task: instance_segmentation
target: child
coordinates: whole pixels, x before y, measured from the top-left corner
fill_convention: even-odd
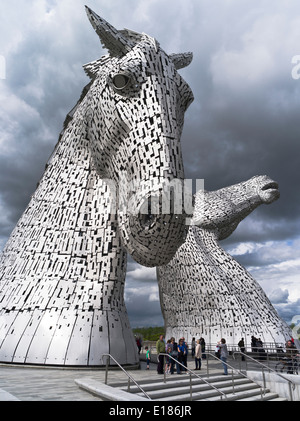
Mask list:
[[[166,374],[170,374],[171,362],[171,358],[170,360],[169,355],[171,355],[173,348],[172,350],[171,342],[169,339],[166,347],[166,352],[168,355],[166,358],[166,365],[165,370]]]
[[[147,365],[146,369],[149,370],[151,356],[150,351],[148,348],[148,346],[145,347],[146,353],[146,359]]]

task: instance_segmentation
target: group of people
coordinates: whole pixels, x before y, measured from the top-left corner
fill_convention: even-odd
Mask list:
[[[175,369],[178,375],[186,371],[189,348],[184,337],[179,339],[178,344],[173,337],[165,342],[164,335],[161,335],[156,343],[156,350],[158,357],[158,361],[157,370],[158,374],[174,374]],[[196,341],[193,337],[191,344],[191,354],[195,362],[195,370],[201,370],[201,360],[206,358],[205,351],[205,341],[202,337]],[[224,375],[228,375],[228,367],[227,360],[229,354],[225,339],[223,337],[216,345],[215,356],[222,361],[224,371]],[[294,358],[300,356],[292,340],[289,340],[286,345],[286,350],[287,358],[291,361],[290,366],[290,371],[292,374],[292,363]],[[259,353],[259,356],[265,352],[262,341],[258,338],[252,337],[251,348],[253,352]],[[245,346],[244,340],[242,337],[238,344],[238,345],[242,353],[242,360],[244,360]],[[146,347],[146,351],[147,369],[149,369],[150,361],[150,350]]]
[[[263,358],[265,351],[263,347],[263,343],[261,339],[253,336],[251,336],[251,348],[252,352],[258,352]]]
[[[187,344],[184,337],[180,338],[177,344],[174,337],[166,341],[164,340],[164,336],[160,335],[159,339],[156,344],[156,349],[158,357],[158,363],[157,370],[158,374],[164,374],[164,369],[167,374],[174,374],[175,368],[177,374],[181,374],[182,372],[186,372],[188,352],[189,352]],[[203,338],[197,340],[197,341],[193,338],[191,346],[192,353],[192,357],[194,357],[195,363],[195,370],[201,370],[201,359],[205,357],[205,342]],[[149,368],[148,363],[147,359],[147,368]],[[166,355],[160,355],[162,354],[168,354]],[[166,365],[164,366],[164,360]]]
[[[293,368],[296,360],[297,359],[295,358],[300,356],[296,347],[294,343],[294,339],[292,338],[286,342],[286,352],[285,357],[287,360],[287,373],[289,374],[293,374]],[[253,336],[251,338],[251,351],[255,353],[258,353],[258,360],[262,360],[266,359],[264,347],[263,349],[263,343],[260,338],[257,338]],[[245,347],[243,337],[242,339],[238,344],[243,354],[245,351]],[[277,351],[281,350],[281,348],[280,347]],[[244,356],[242,356],[242,359],[244,359]]]

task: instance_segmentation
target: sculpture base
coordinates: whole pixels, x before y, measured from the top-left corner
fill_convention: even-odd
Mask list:
[[[139,363],[136,344],[130,326],[127,313],[121,311],[64,309],[60,310],[54,309],[43,310],[35,309],[20,311],[7,311],[0,314],[0,362],[4,363],[76,367],[97,367],[106,365],[106,358],[103,354],[110,354],[122,365],[135,365]]]
[[[77,370],[88,371],[92,370],[99,371],[106,371],[106,365],[92,366],[73,366],[59,365],[37,364],[29,364],[2,362],[0,360],[0,367],[5,367],[30,369],[46,369]],[[126,364],[121,366],[126,370],[140,370],[141,368],[140,362],[136,364]],[[110,365],[109,363],[109,370],[120,370],[119,366],[117,366],[112,360]]]

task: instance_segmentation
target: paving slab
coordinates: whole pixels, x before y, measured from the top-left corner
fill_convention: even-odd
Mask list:
[[[74,381],[84,378],[89,378],[101,383],[105,383],[105,371],[101,369],[51,368],[32,366],[23,366],[2,364],[0,367],[0,401],[8,400],[31,401],[101,401],[103,399],[88,392],[79,387]],[[128,370],[129,374],[139,383],[151,379],[163,380],[163,375],[158,375],[156,369],[157,365],[151,362],[150,370],[146,370],[146,363],[142,361],[140,370]],[[108,385],[114,383],[128,381],[126,376],[120,369],[110,369],[108,375]],[[220,364],[210,364],[210,374],[221,373],[222,369]],[[193,370],[194,366],[193,361],[190,361],[187,366]],[[205,364],[204,362],[202,373],[206,374]],[[180,376],[176,374],[172,376]]]

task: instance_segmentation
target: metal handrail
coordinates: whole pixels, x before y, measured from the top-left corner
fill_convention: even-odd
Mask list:
[[[265,378],[263,369],[266,368],[274,373],[278,376],[289,382],[289,389],[291,401],[293,401],[293,399],[292,388],[294,391],[295,390],[296,384],[290,379],[279,373],[275,370],[255,359],[244,353],[240,351],[237,351],[233,353],[233,358],[235,354],[239,354],[243,356],[248,358],[253,361],[257,364],[262,366],[263,379],[264,383],[264,387],[266,387]]]
[[[106,386],[107,384],[108,374],[109,358],[111,358],[120,368],[126,375],[128,378],[128,393],[130,389],[130,381],[132,381],[141,391],[149,400],[153,400],[150,397],[143,389],[133,378],[118,362],[111,354],[102,354],[102,360],[103,358],[103,357],[107,357],[106,362],[105,382]]]
[[[246,378],[257,385],[260,388],[261,392],[261,398],[262,400],[262,396],[265,395],[265,386],[263,389],[262,387],[259,383],[252,379],[240,370],[236,369],[226,362],[222,361],[221,359],[217,357],[213,354],[208,352],[205,352],[206,355],[210,355],[211,356],[215,359],[219,361],[223,364],[224,364],[228,367],[233,371],[238,372],[238,373]],[[208,365],[208,362],[207,363]]]
[[[159,362],[159,357],[160,355],[167,356],[172,359],[176,363],[180,365],[186,370],[190,373],[190,380],[192,374],[199,378],[202,381],[217,391],[221,396],[220,398],[222,399],[222,395],[225,396],[225,399],[228,399],[226,394],[204,379],[199,375],[195,373],[195,372],[191,370],[183,364],[181,363],[170,355],[165,353],[161,353],[157,355],[157,359]],[[192,384],[190,381],[190,396],[192,399]],[[166,383],[165,369],[164,372],[164,383]]]

